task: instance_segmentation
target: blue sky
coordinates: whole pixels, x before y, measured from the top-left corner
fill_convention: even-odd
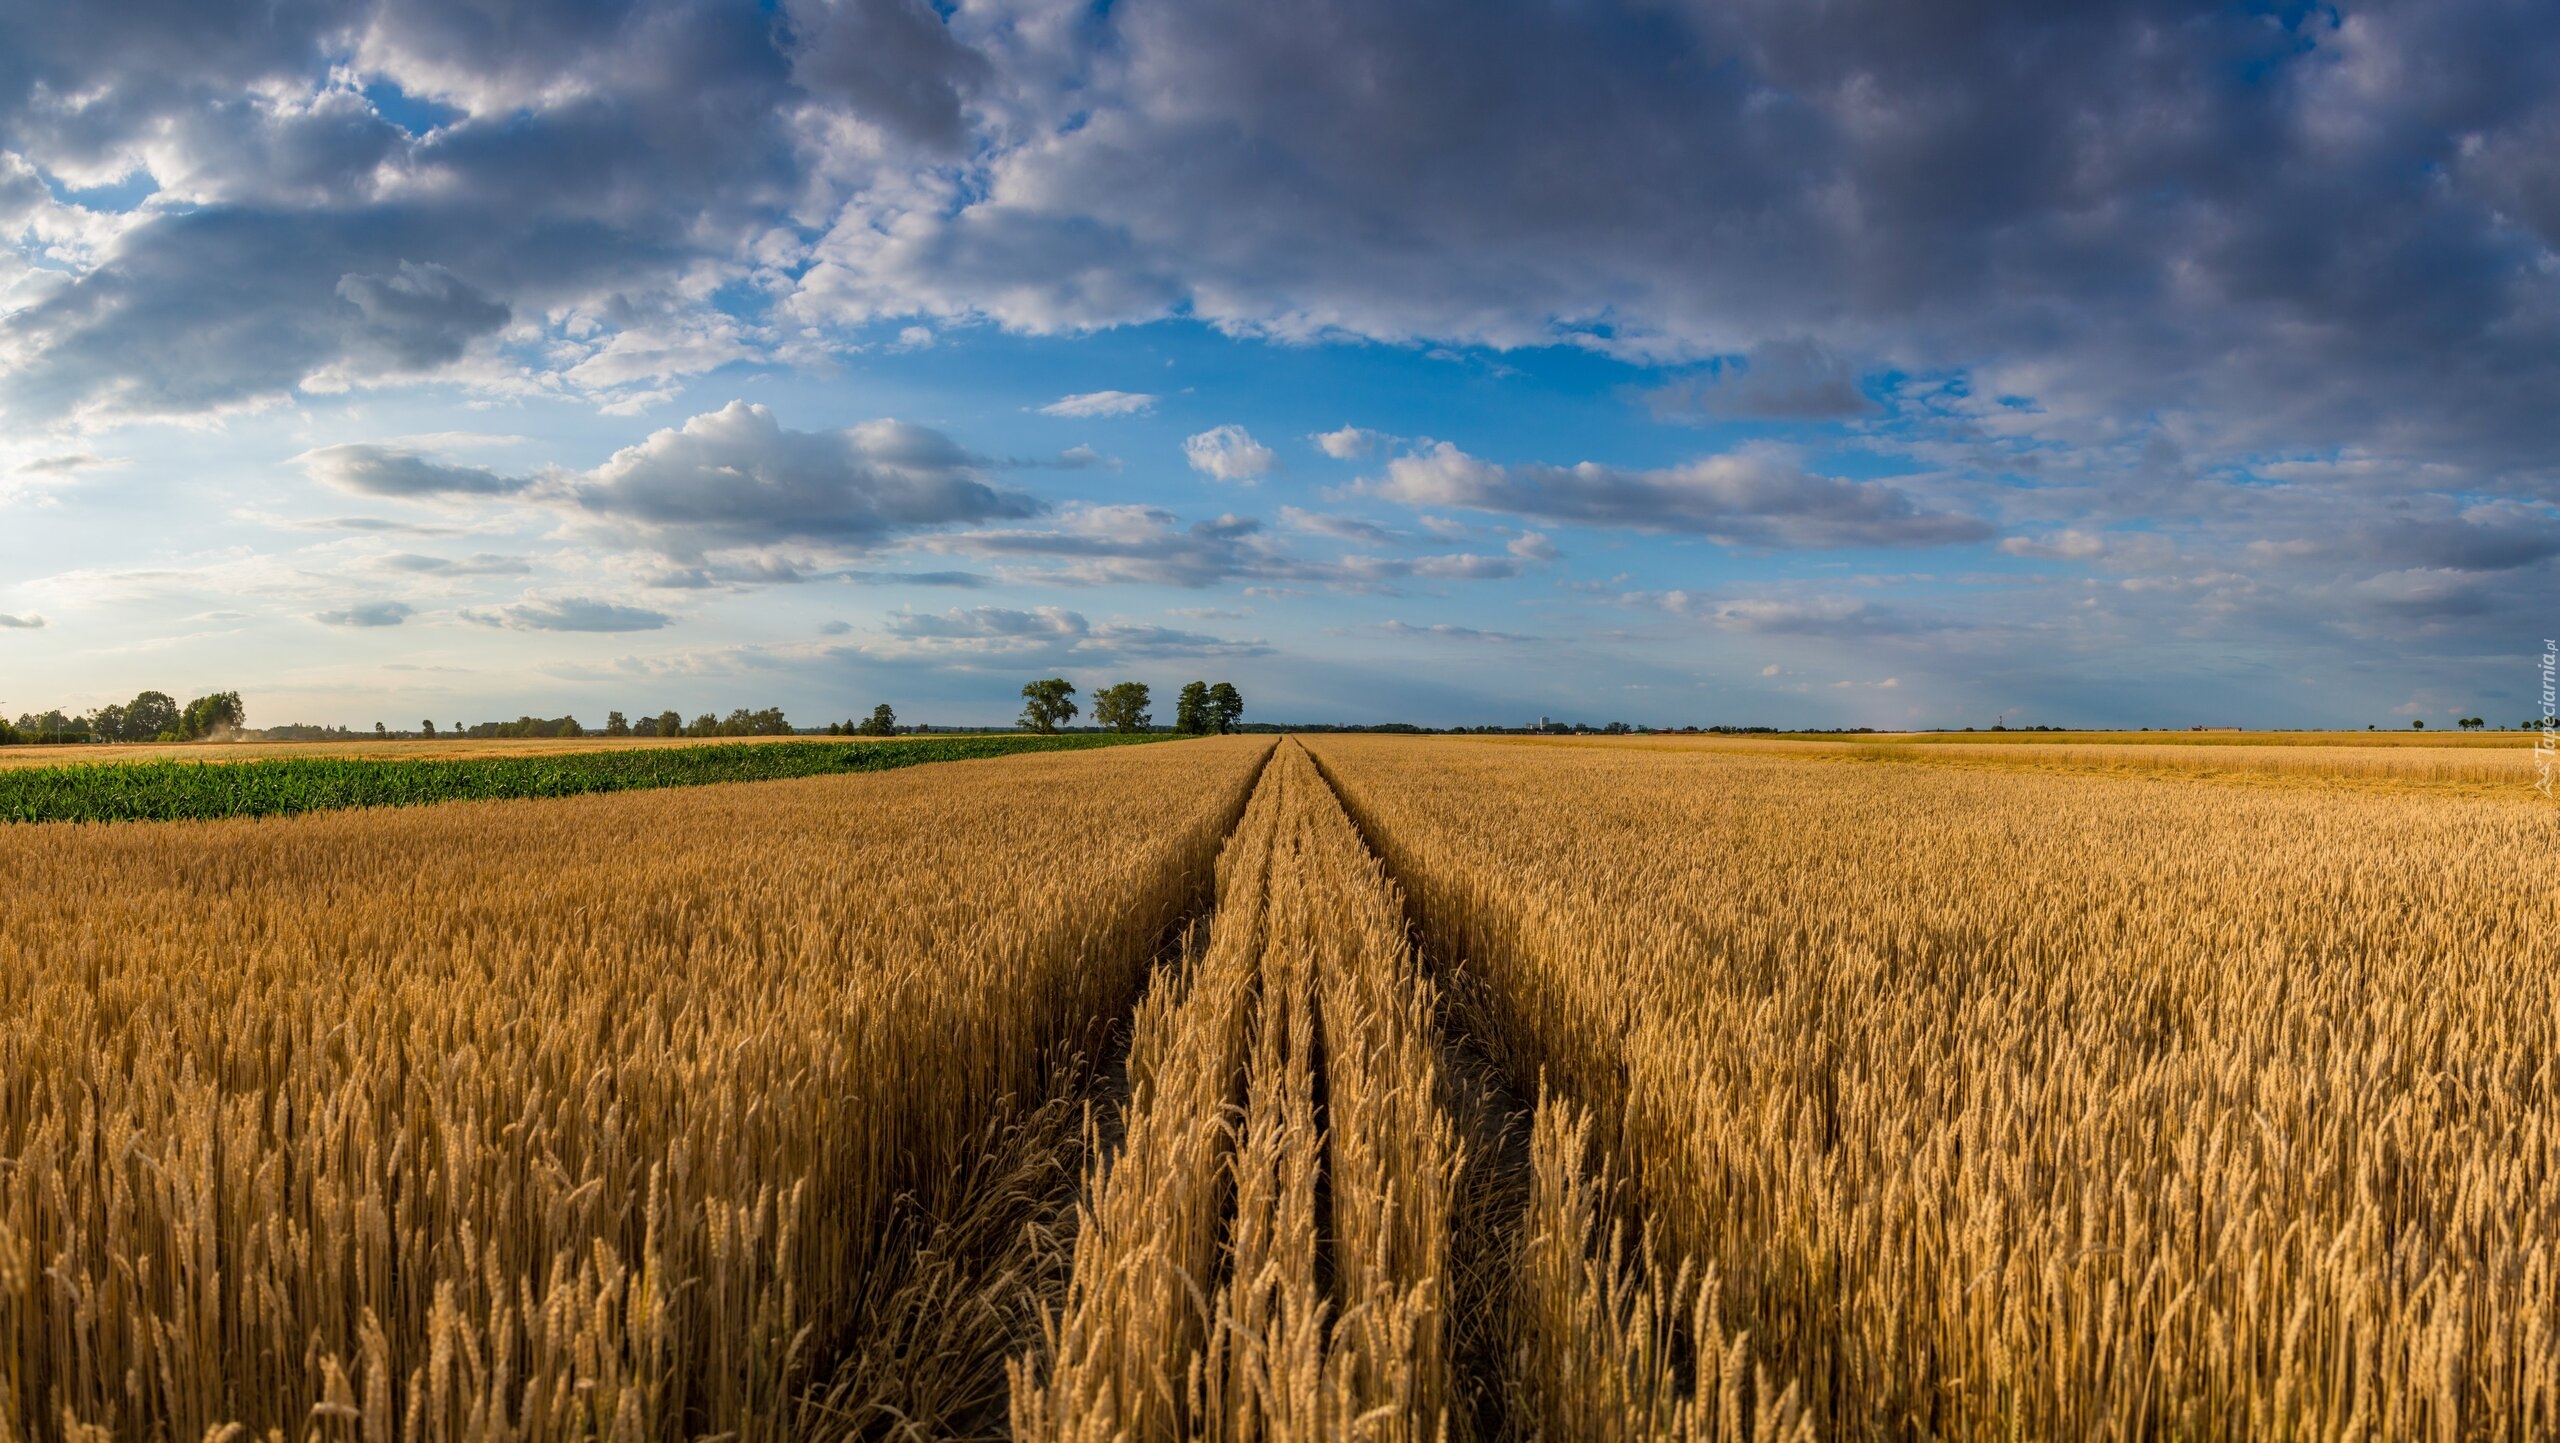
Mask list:
[[[1024,679],[1234,680],[1268,719],[1803,724],[2350,725],[2523,718],[2542,637],[2560,624],[2560,40],[2521,2],[2276,9],[2178,5],[1231,6],[849,3],[449,6],[301,1],[67,12],[0,2],[0,709],[80,708],[158,690],[242,689],[256,724],[779,706],[808,723],[890,702],[909,720],[1003,722]]]

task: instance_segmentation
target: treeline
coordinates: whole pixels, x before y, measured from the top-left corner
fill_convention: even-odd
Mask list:
[[[674,709],[632,720],[619,710],[609,711],[601,728],[589,728],[573,716],[542,718],[526,715],[511,721],[490,721],[466,726],[458,721],[441,730],[433,720],[422,721],[420,731],[407,735],[429,740],[444,737],[479,740],[496,739],[610,737],[666,737],[715,738],[792,735],[793,730],[780,707],[754,710],[740,707],[723,717],[706,711],[688,722]]]
[[[242,731],[246,714],[238,691],[211,692],[181,706],[168,694],[146,689],[125,705],[106,705],[84,715],[69,715],[59,710],[22,714],[12,721],[0,715],[0,744],[72,744],[96,742],[174,742],[224,738]]]
[[[1244,699],[1232,683],[1193,681],[1178,692],[1173,732],[1188,735],[1226,734],[1237,730],[1244,712]],[[1133,734],[1153,730],[1151,689],[1146,683],[1129,681],[1102,688],[1093,694],[1093,717],[1100,730]],[[1065,679],[1053,677],[1030,682],[1020,690],[1025,704],[1017,725],[1037,733],[1053,733],[1082,710],[1074,699],[1077,689]]]

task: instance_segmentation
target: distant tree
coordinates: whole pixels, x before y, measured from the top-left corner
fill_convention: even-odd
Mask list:
[[[852,729],[854,735],[881,737],[895,735],[897,730],[895,715],[890,704],[884,702],[876,705],[870,716]]]
[[[684,728],[684,734],[690,737],[715,737],[719,735],[720,719],[714,714],[706,712],[697,716],[694,721]]]
[[[4,717],[0,717],[0,745],[13,745],[22,741],[22,735],[18,729]]]
[[[2421,719],[2413,719],[2411,725],[2414,730],[2422,730],[2425,728],[2425,722]]]
[[[616,709],[609,711],[603,734],[609,737],[628,737],[632,732],[625,715]]]
[[[1245,704],[1239,691],[1230,683],[1222,681],[1211,686],[1209,695],[1217,732],[1222,735],[1231,732],[1244,714]]]
[[[1174,729],[1185,735],[1204,735],[1215,729],[1216,723],[1210,688],[1206,682],[1196,680],[1183,686],[1178,694]]]
[[[422,720],[421,729],[422,736],[428,739],[434,739],[438,734],[437,724],[430,719]]]
[[[1021,727],[1039,733],[1054,733],[1060,725],[1076,716],[1080,709],[1072,699],[1077,689],[1063,678],[1048,678],[1026,684],[1020,692],[1026,703],[1019,721]]]
[[[166,733],[175,738],[181,715],[177,704],[165,693],[145,690],[122,709],[113,739],[127,741],[151,741]]]
[[[1151,702],[1150,688],[1144,683],[1131,681],[1115,684],[1094,695],[1094,720],[1109,732],[1134,733],[1146,730],[1152,724],[1149,709]]]
[[[118,742],[126,740],[126,707],[111,704],[97,709],[88,719],[88,731],[101,741]]]
[[[672,738],[682,735],[683,725],[679,712],[671,710],[661,712],[656,719],[655,735],[664,738]]]
[[[182,740],[195,740],[239,729],[245,724],[245,711],[237,691],[210,693],[191,701],[180,714],[177,729]]]
[[[387,728],[384,722],[378,721],[374,725],[374,730],[377,737],[387,737]]]

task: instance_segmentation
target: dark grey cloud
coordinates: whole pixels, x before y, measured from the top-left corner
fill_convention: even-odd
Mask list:
[[[1364,492],[1411,506],[1454,507],[1577,524],[1696,534],[1730,544],[1793,548],[1932,546],[1985,539],[1993,530],[1979,519],[1925,507],[1891,484],[1821,476],[1774,457],[1749,453],[1714,456],[1665,470],[1636,471],[1585,462],[1571,467],[1538,464],[1506,466],[1482,460],[1444,442],[1391,460],[1380,477],[1361,483]]]
[[[984,70],[916,0],[796,5],[788,17],[710,0],[614,6],[558,0],[503,6],[212,2],[117,7],[114,18],[75,24],[40,6],[0,14],[0,146],[59,177],[108,181],[140,163],[171,205],[128,226],[98,262],[12,317],[13,345],[0,349],[0,410],[13,418],[194,412],[252,402],[310,383],[327,388],[465,367],[486,379],[510,373],[490,355],[510,317],[650,315],[674,305],[695,323],[718,326],[691,286],[704,265],[747,270],[762,240],[835,192],[942,154],[958,139],[956,89]],[[848,127],[877,127],[891,142],[856,175],[825,151]],[[708,364],[701,351],[658,345],[661,366],[679,375]],[[556,337],[534,366],[573,372],[580,356]],[[395,97],[379,107],[356,84]]]
[[[939,10],[918,0],[396,6],[380,0],[115,6],[112,18],[21,6],[0,20],[0,133],[32,166],[91,182],[142,162],[173,204],[119,235],[95,265],[14,316],[0,389],[11,415],[209,409],[288,391],[489,363],[502,329],[572,310],[620,332],[673,323],[716,328],[682,280],[712,266],[764,278],[799,322],[951,315],[1052,332],[1182,314],[1244,333],[1524,344],[1555,340],[1712,364],[1663,403],[1745,418],[1837,418],[1863,409],[1860,374],[1969,371],[1984,394],[2031,392],[2053,432],[2109,418],[2174,418],[2187,449],[2208,455],[2349,444],[2548,473],[2560,385],[2560,25],[2519,0],[2380,0],[2270,12],[2184,0],[1860,0],[1694,5],[1135,3],[1068,15],[1009,0]],[[605,370],[683,374],[775,344],[752,320],[720,346],[633,343]],[[578,346],[512,352],[538,369],[576,370]]]
[[[673,617],[655,610],[587,597],[532,598],[491,611],[466,611],[460,614],[467,620],[484,625],[531,631],[597,633],[620,633],[662,629],[673,623]]]
[[[358,603],[344,608],[316,613],[313,619],[327,625],[357,628],[376,628],[400,626],[414,613],[413,607],[398,601],[384,600]]]
[[[1698,371],[1650,392],[1646,398],[1657,415],[1673,418],[1812,421],[1848,419],[1875,411],[1875,403],[1865,395],[1850,361],[1824,344],[1800,337],[1764,342],[1747,354],[1717,358]]]

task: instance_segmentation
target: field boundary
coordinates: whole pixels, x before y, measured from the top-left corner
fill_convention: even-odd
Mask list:
[[[452,760],[297,757],[233,762],[146,761],[0,770],[0,823],[168,821],[292,815],[321,811],[462,801],[554,797],[883,771],[924,764],[1171,741],[1166,734],[1075,733],[795,744],[733,743],[692,747],[479,757]]]

